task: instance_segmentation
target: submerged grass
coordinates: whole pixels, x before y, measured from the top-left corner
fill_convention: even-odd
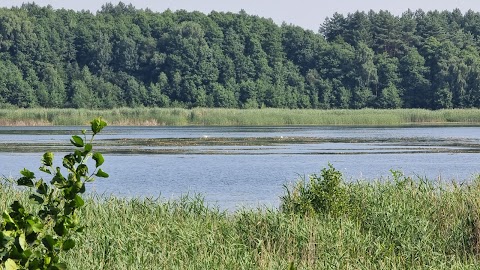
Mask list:
[[[287,269],[290,264],[298,269],[477,269],[480,262],[480,182],[476,180],[467,185],[433,183],[423,180],[414,181],[404,178],[399,182],[397,178],[368,182],[362,181],[345,185],[350,207],[341,215],[290,214],[280,210],[244,209],[231,213],[207,207],[201,197],[186,197],[176,200],[104,198],[91,195],[80,215],[87,227],[86,232],[80,236],[79,247],[64,255],[70,269]],[[0,187],[0,210],[4,210],[13,199],[27,200],[28,193],[13,189],[6,183]]]
[[[421,109],[404,109],[388,110],[372,109],[350,110],[313,110],[265,109],[226,109],[204,108],[185,109],[177,108],[122,108],[107,110],[68,109],[38,109],[0,109],[0,125],[86,125],[92,118],[101,116],[112,125],[164,125],[171,126],[194,125],[217,126],[260,126],[301,125],[356,125],[379,126],[390,126],[424,124],[463,124],[480,125],[480,109],[450,109],[433,111]]]

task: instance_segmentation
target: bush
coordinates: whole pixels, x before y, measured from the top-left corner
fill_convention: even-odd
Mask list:
[[[285,187],[286,191],[286,195],[281,197],[281,211],[288,213],[311,214],[317,214],[330,215],[336,217],[344,214],[348,208],[349,197],[347,193],[347,189],[343,182],[343,177],[340,171],[336,170],[330,163],[327,168],[323,168],[320,175],[314,174],[310,176],[308,182],[303,179],[295,184],[291,191],[288,186]]]
[[[7,270],[22,269],[66,269],[66,264],[60,262],[60,253],[74,248],[76,244],[74,235],[83,231],[83,227],[77,214],[77,210],[85,204],[81,196],[85,191],[85,183],[94,181],[94,177],[109,177],[100,167],[105,160],[100,152],[93,152],[92,139],[107,125],[100,117],[91,122],[92,137],[87,141],[86,130],[82,131],[84,137],[72,136],[71,142],[77,149],[72,153],[64,156],[62,164],[69,174],[65,177],[59,167],[54,167],[54,154],[50,152],[44,153],[40,170],[52,177],[51,183],[44,182],[43,178],[38,179],[33,172],[26,169],[21,170],[22,177],[17,180],[17,184],[31,189],[30,199],[35,205],[23,205],[17,200],[12,203],[9,209],[3,213],[0,225],[0,267]],[[91,157],[95,162],[95,168],[91,173],[86,161]]]

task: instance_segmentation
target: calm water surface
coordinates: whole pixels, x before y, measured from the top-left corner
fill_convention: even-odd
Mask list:
[[[407,175],[446,180],[467,181],[480,171],[480,127],[414,127],[392,128],[326,127],[108,127],[97,137],[97,143],[105,158],[104,170],[110,174],[110,178],[98,179],[88,187],[101,194],[110,194],[126,197],[150,197],[177,198],[183,194],[202,193],[209,204],[218,206],[223,209],[235,209],[239,207],[278,206],[279,198],[283,193],[283,185],[293,182],[299,177],[318,172],[330,162],[343,173],[347,181],[378,178],[389,175],[389,169],[401,170]],[[25,167],[32,169],[39,167],[41,154],[47,150],[54,150],[59,158],[70,149],[67,143],[71,135],[79,133],[80,127],[0,127],[0,174],[17,177],[19,170]]]

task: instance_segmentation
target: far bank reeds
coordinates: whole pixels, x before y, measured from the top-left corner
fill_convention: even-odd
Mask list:
[[[333,126],[338,125],[361,126],[390,126],[413,125],[444,125],[448,124],[471,125],[480,125],[480,109],[448,109],[435,111],[420,109],[404,109],[388,110],[372,109],[350,110],[297,110],[268,108],[264,109],[226,109],[204,108],[185,109],[179,108],[122,108],[107,110],[70,109],[38,109],[0,109],[0,126],[71,125],[86,125],[92,118],[101,116],[112,125],[153,126],[182,126],[189,125],[212,126],[275,126],[298,125],[310,125]]]
[[[395,174],[393,178],[369,182],[342,183],[347,206],[335,215],[327,212],[303,213],[272,209],[243,209],[230,213],[206,206],[201,197],[187,197],[177,200],[107,198],[91,196],[79,216],[87,228],[78,241],[79,245],[74,251],[65,254],[64,260],[68,263],[69,269],[290,269],[340,269],[478,269],[480,261],[480,182],[476,181],[464,185],[433,183],[423,180],[414,180]],[[5,183],[0,188],[0,212],[4,209],[13,198],[27,201],[28,194],[11,188]]]

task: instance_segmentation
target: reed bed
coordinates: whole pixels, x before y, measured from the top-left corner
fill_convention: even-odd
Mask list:
[[[346,184],[351,207],[341,216],[290,214],[278,209],[241,209],[234,212],[226,212],[207,206],[200,196],[186,197],[176,200],[103,197],[91,194],[80,214],[87,229],[78,239],[79,246],[63,255],[70,269],[287,269],[291,266],[295,269],[477,269],[480,262],[480,180],[475,180],[465,185],[434,183],[424,180],[415,181],[384,179],[376,181],[362,181]],[[5,182],[0,188],[0,208],[1,212],[14,199],[27,200],[27,192],[14,189]]]
[[[155,126],[179,126],[190,125],[213,126],[274,126],[297,125],[326,125],[330,126],[339,125],[380,126],[420,125],[424,124],[435,125],[455,124],[474,125],[480,125],[480,109],[449,109],[432,111],[423,109],[404,109],[388,110],[372,109],[350,110],[297,110],[268,108],[264,109],[235,109],[201,108],[186,109],[178,108],[122,108],[107,110],[68,109],[37,109],[0,109],[0,125],[6,126],[11,125],[23,126],[42,125],[87,125],[92,118],[101,116],[112,125]]]

